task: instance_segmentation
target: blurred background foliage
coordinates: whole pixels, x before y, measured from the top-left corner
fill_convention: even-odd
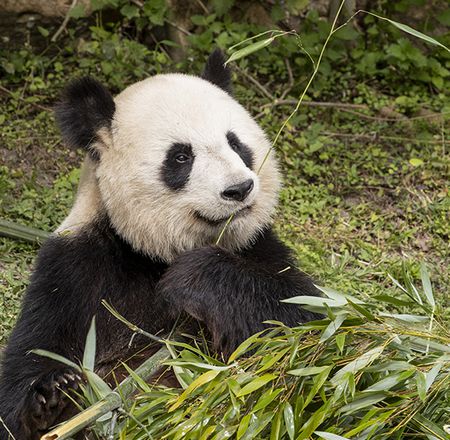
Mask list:
[[[289,80],[284,60],[288,58],[296,80],[292,92],[299,92],[311,69],[311,62],[299,49],[299,44],[313,57],[317,56],[331,26],[329,17],[335,13],[339,2],[334,0],[236,1],[127,0],[81,0],[73,3],[66,16],[71,21],[55,36],[60,20],[54,17],[44,17],[31,13],[23,13],[17,16],[18,23],[8,18],[10,35],[3,35],[1,66],[5,80],[12,82],[31,81],[30,90],[35,91],[51,88],[59,80],[78,73],[98,75],[117,91],[130,83],[169,68],[196,69],[206,53],[217,46],[225,49],[255,34],[271,29],[296,30],[300,35],[300,42],[293,38],[280,39],[268,50],[257,53],[250,59],[243,60],[239,67],[244,68],[249,64],[258,65],[258,76],[280,82]],[[316,93],[334,93],[331,84],[338,74],[346,73],[347,80],[335,92],[342,92],[352,86],[351,79],[357,76],[361,80],[396,89],[398,94],[414,85],[416,93],[431,86],[436,90],[448,90],[449,80],[448,64],[449,54],[439,48],[423,47],[423,42],[415,41],[397,29],[362,12],[339,32],[330,44],[321,67],[321,78],[315,86]],[[405,0],[392,2],[380,0],[376,1],[347,1],[341,22],[360,9],[366,9],[410,25],[425,33],[436,35],[443,44],[449,44],[450,15],[447,1]],[[56,7],[61,1],[53,0]]]

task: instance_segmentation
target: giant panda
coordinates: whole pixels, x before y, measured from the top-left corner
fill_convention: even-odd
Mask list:
[[[249,114],[232,96],[229,69],[225,67],[223,54],[217,50],[209,56],[202,75],[161,74],[133,84],[113,99],[106,88],[92,78],[81,78],[69,84],[56,107],[56,118],[66,145],[87,150],[78,192],[72,211],[40,250],[30,284],[24,298],[20,315],[3,356],[0,384],[0,418],[16,440],[35,440],[74,411],[64,392],[75,388],[81,379],[74,371],[57,361],[30,353],[31,349],[45,349],[78,362],[82,356],[86,334],[94,314],[97,322],[97,370],[103,373],[142,348],[149,340],[132,337],[132,332],[109,313],[101,304],[103,298],[129,320],[150,333],[163,334],[171,329],[180,313],[194,318],[207,327],[217,352],[227,356],[247,337],[264,328],[263,320],[277,320],[291,326],[317,318],[316,314],[279,300],[298,295],[320,295],[311,279],[297,269],[289,249],[275,236],[271,224],[280,184],[280,174],[274,154],[266,156],[271,146],[263,131]],[[0,440],[9,438],[8,432],[0,427]],[[220,244],[214,244],[227,223]]]

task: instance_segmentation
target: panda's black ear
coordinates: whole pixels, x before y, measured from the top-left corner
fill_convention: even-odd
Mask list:
[[[201,77],[206,80],[216,85],[221,88],[228,93],[232,95],[231,78],[231,72],[229,68],[225,64],[225,58],[223,52],[219,49],[215,49],[209,56],[202,74]]]
[[[99,159],[99,152],[92,147],[98,139],[98,131],[103,128],[110,129],[112,120],[115,110],[115,106],[113,98],[109,91],[101,84],[93,78],[87,77],[83,77],[70,83],[63,92],[60,100],[55,107],[55,116],[64,141],[69,147],[86,149],[94,159]]]

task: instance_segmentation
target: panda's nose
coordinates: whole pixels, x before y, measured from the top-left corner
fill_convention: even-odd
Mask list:
[[[243,182],[229,187],[224,190],[221,195],[223,199],[228,200],[243,201],[247,197],[254,187],[254,183],[252,179],[249,179]]]

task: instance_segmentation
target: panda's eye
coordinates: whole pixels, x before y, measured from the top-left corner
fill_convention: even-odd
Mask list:
[[[230,146],[235,152],[239,152],[241,149],[241,147],[239,143],[234,142],[230,142]]]
[[[190,159],[188,155],[184,154],[178,154],[175,158],[175,160],[179,163],[184,163],[188,161]]]

